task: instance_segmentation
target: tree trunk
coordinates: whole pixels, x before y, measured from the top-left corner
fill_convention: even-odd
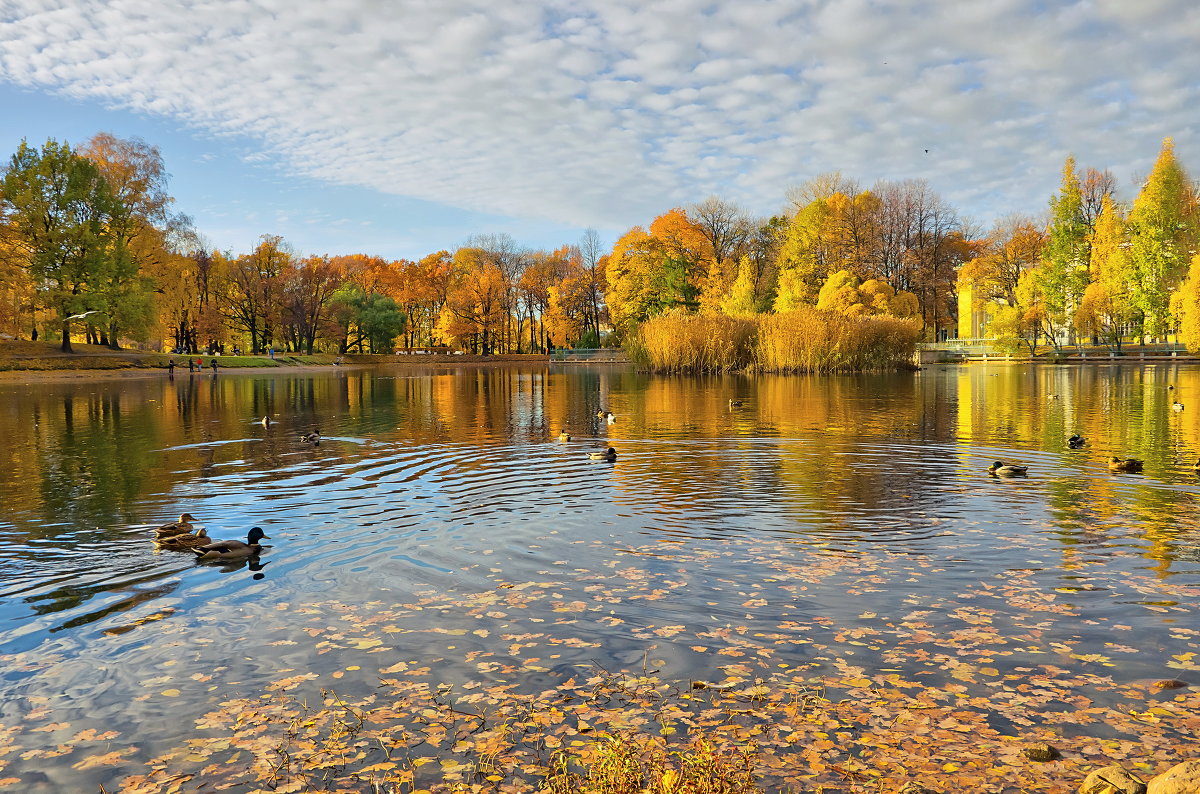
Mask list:
[[[62,342],[60,348],[62,352],[70,353],[73,352],[70,336],[70,321],[64,318],[62,322]]]

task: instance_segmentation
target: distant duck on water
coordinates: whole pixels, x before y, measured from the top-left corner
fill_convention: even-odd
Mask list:
[[[1131,458],[1127,459],[1122,459],[1113,455],[1108,464],[1109,471],[1115,472],[1136,473],[1143,471],[1144,461]]]
[[[595,460],[602,460],[612,462],[616,460],[617,453],[613,447],[608,447],[606,450],[593,452],[589,453],[589,458]]]
[[[743,407],[744,403],[742,400],[731,399],[729,401],[729,407],[732,408]]]
[[[1173,411],[1180,412],[1184,410],[1184,404],[1177,402],[1173,402],[1171,407]]]
[[[1074,434],[1068,440],[1068,445],[1070,449],[1080,449],[1085,445],[1086,439],[1078,434]]]
[[[313,432],[306,434],[300,436],[300,442],[305,443],[310,443],[314,445],[319,445],[321,437],[319,431],[313,431]]]
[[[559,442],[568,442],[572,440],[571,435],[567,431],[563,430],[558,437]]]

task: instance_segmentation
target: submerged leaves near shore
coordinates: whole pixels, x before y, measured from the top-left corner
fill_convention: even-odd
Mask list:
[[[860,599],[936,571],[937,560],[903,554],[807,555],[782,543],[732,543],[708,549],[673,549],[663,544],[616,550],[604,571],[570,569],[565,561],[539,581],[512,582],[494,574],[495,588],[467,594],[429,591],[406,603],[281,603],[259,615],[260,629],[295,658],[321,658],[321,672],[280,664],[269,681],[223,667],[179,679],[156,678],[136,700],[175,698],[188,689],[223,699],[196,723],[195,738],[145,763],[127,740],[57,722],[49,704],[32,704],[20,723],[0,732],[0,784],[20,791],[22,778],[2,771],[12,758],[121,770],[120,791],[130,794],[211,788],[264,791],[530,791],[670,791],[691,773],[732,781],[723,791],[776,790],[838,792],[895,791],[909,781],[939,782],[935,790],[1074,792],[1088,770],[1115,761],[1137,764],[1146,775],[1165,769],[1189,750],[1200,727],[1200,691],[1187,680],[1200,674],[1200,630],[1186,621],[1200,592],[1143,574],[1116,576],[1098,562],[1079,561],[1074,589],[1060,592],[1040,587],[1033,570],[1008,570],[958,593],[901,595],[893,608],[864,611],[852,625],[838,625],[808,595],[818,587]],[[1147,621],[1162,615],[1171,647],[1144,649],[1154,663],[1181,677],[1165,687],[1120,674],[1122,663],[1143,651],[1121,642],[1130,625],[1110,623],[1102,647],[1052,628],[1057,621],[1098,625],[1104,620],[1080,606],[1089,594],[1117,587],[1124,597],[1140,598]],[[733,559],[761,572],[722,595],[724,606],[744,609],[746,621],[713,618],[707,625],[625,622],[619,605],[636,601],[666,606],[689,593],[692,579]],[[616,671],[591,662],[612,634],[640,643],[645,653]],[[190,630],[177,613],[171,621],[141,621],[135,628],[158,642],[185,639]],[[669,663],[684,653],[708,661],[704,677],[673,681]],[[0,656],[7,669],[34,670],[54,662],[24,654]],[[1062,758],[1030,762],[1029,747],[1051,745]],[[196,614],[197,625],[219,617]]]

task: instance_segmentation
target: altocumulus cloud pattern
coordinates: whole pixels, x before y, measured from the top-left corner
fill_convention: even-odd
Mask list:
[[[863,180],[921,178],[969,213],[985,216],[1042,205],[1055,186],[1063,157],[1074,151],[1081,164],[1111,168],[1122,181],[1147,170],[1163,136],[1172,134],[1185,164],[1200,155],[1194,122],[1200,71],[1200,5],[1191,0],[1044,2],[1001,0],[911,2],[819,1],[512,2],[508,0],[381,3],[213,0],[168,9],[160,0],[10,0],[0,7],[0,80],[172,119],[207,132],[250,134],[291,170],[321,179],[506,215],[615,228],[642,222],[669,207],[715,193],[763,213],[780,207],[786,187],[833,168]]]

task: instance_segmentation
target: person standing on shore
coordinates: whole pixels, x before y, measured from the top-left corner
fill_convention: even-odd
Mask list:
[[[216,358],[214,357],[211,361],[210,365],[212,369],[214,376],[218,373],[218,363]]]
[[[195,363],[191,360],[189,355],[188,361],[189,373],[195,373]]]
[[[173,358],[169,360],[168,367],[168,371],[169,377],[173,379],[176,364]]]

